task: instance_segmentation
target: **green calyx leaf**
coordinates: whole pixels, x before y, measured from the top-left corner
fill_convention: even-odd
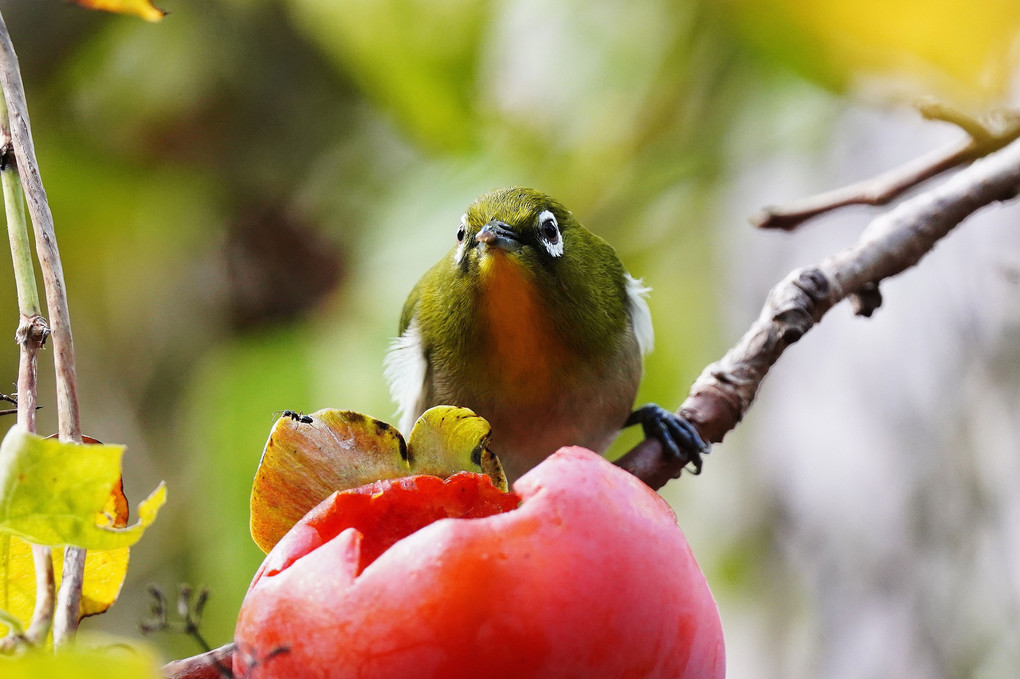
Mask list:
[[[449,406],[437,406],[428,410],[419,417],[408,437],[408,458],[413,474],[429,474],[445,478],[459,471],[481,472],[489,476],[496,487],[503,491],[507,491],[507,481],[501,464],[496,455],[487,447],[492,429],[487,421],[468,408]]]
[[[54,546],[76,546],[91,550],[107,550],[130,546],[139,540],[143,532],[155,519],[166,498],[166,487],[161,483],[138,507],[139,520],[133,525],[122,528],[113,527],[104,509],[120,477],[123,446],[102,444],[88,445],[43,438],[14,425],[0,444],[0,530],[20,537],[33,543]]]

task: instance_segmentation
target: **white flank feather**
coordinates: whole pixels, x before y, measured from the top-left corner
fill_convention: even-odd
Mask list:
[[[632,328],[642,354],[646,355],[652,350],[654,343],[654,333],[650,311],[647,301],[647,297],[651,289],[643,284],[642,279],[636,279],[627,272],[626,277],[626,290],[628,301],[628,307]]]
[[[384,375],[389,383],[391,396],[398,406],[399,429],[406,438],[412,427],[419,414],[417,410],[422,396],[427,366],[422,347],[421,334],[417,317],[413,317],[410,323],[401,336],[393,340],[384,361]]]

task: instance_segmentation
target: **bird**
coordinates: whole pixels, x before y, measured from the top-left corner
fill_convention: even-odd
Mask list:
[[[420,278],[403,306],[398,330],[384,361],[384,370],[400,419],[399,430],[409,432],[418,416],[433,405],[455,405],[469,408],[491,423],[491,448],[498,456],[511,483],[562,446],[579,445],[603,454],[623,427],[640,423],[646,437],[659,438],[668,452],[681,458],[698,473],[708,447],[687,420],[653,403],[633,409],[646,355],[652,348],[654,335],[647,298],[650,289],[627,272],[611,244],[582,226],[563,204],[536,189],[515,187],[493,190],[475,199],[460,219],[452,249]]]

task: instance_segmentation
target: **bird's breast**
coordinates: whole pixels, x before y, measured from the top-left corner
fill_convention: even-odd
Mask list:
[[[483,373],[493,382],[489,387],[503,392],[504,397],[537,400],[556,388],[559,381],[567,373],[571,358],[569,349],[558,335],[550,314],[550,300],[544,298],[532,277],[522,265],[501,253],[491,253],[483,259],[476,303],[476,314],[484,344],[478,360],[484,363]]]

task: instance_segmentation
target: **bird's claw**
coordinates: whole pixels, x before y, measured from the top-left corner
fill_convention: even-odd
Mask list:
[[[711,448],[701,437],[692,424],[685,419],[655,404],[648,404],[632,412],[625,423],[624,427],[636,424],[641,425],[646,438],[654,438],[660,441],[669,453],[683,462],[685,467],[689,464],[693,467],[692,475],[700,474],[703,464],[702,455],[709,453]]]

